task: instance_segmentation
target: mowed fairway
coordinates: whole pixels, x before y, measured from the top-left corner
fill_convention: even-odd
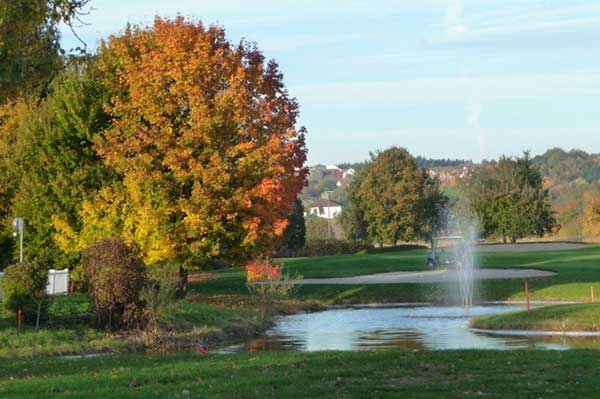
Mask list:
[[[521,268],[545,270],[558,273],[554,276],[528,279],[532,300],[557,300],[586,301],[590,300],[590,287],[600,294],[600,245],[589,245],[581,249],[546,251],[518,252],[492,252],[479,254],[477,262],[481,267],[492,268]],[[418,271],[425,270],[425,261],[428,253],[427,249],[412,249],[410,250],[393,250],[378,252],[310,258],[283,259],[284,272],[294,275],[299,274],[306,278],[318,278],[345,277],[397,271]],[[299,299],[312,299],[334,303],[443,301],[448,290],[443,284],[427,284],[412,283],[406,284],[356,285],[321,285],[301,286],[296,294]],[[192,284],[193,289],[201,295],[247,295],[243,271],[235,270],[227,270],[216,273],[214,279],[206,282]],[[476,295],[478,300],[524,300],[524,279],[509,279],[507,280],[488,280],[479,282]]]
[[[129,356],[72,360],[48,359],[18,360],[0,363],[0,397],[4,399],[131,398],[403,398],[465,398],[470,397],[497,398],[594,398],[600,391],[600,351],[434,351],[331,352],[299,353],[286,352],[232,355]]]

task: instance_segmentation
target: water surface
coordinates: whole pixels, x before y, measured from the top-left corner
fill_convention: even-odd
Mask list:
[[[274,350],[314,351],[329,350],[356,351],[398,348],[409,349],[524,349],[528,348],[560,350],[583,346],[599,345],[600,341],[596,338],[540,337],[500,336],[473,331],[468,328],[471,317],[498,314],[512,311],[523,310],[522,306],[493,305],[489,306],[477,306],[466,309],[458,307],[424,306],[373,308],[353,308],[335,309],[312,313],[306,313],[277,317],[275,326],[260,337],[237,347],[227,348],[232,351],[247,350],[251,351]]]

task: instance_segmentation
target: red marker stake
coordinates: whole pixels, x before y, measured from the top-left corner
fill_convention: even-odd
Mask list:
[[[22,311],[20,308],[17,313],[17,326],[18,332],[21,332],[22,330]]]
[[[591,302],[595,302],[594,288],[592,285],[590,288],[591,300]]]

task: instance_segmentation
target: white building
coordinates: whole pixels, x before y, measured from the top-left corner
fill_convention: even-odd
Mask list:
[[[324,199],[318,199],[304,207],[307,209],[309,215],[315,215],[322,218],[329,219],[333,219],[337,216],[342,212],[342,205],[336,202],[330,200]]]
[[[342,179],[347,179],[355,174],[355,170],[353,168],[349,168],[349,169],[343,171],[342,175]]]

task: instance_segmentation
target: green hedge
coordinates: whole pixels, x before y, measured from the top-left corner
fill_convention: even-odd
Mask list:
[[[370,249],[373,247],[369,243],[361,242],[356,242],[334,239],[309,239],[303,248],[297,251],[296,256],[304,256],[308,257],[317,256],[322,256],[344,254],[351,254]]]

